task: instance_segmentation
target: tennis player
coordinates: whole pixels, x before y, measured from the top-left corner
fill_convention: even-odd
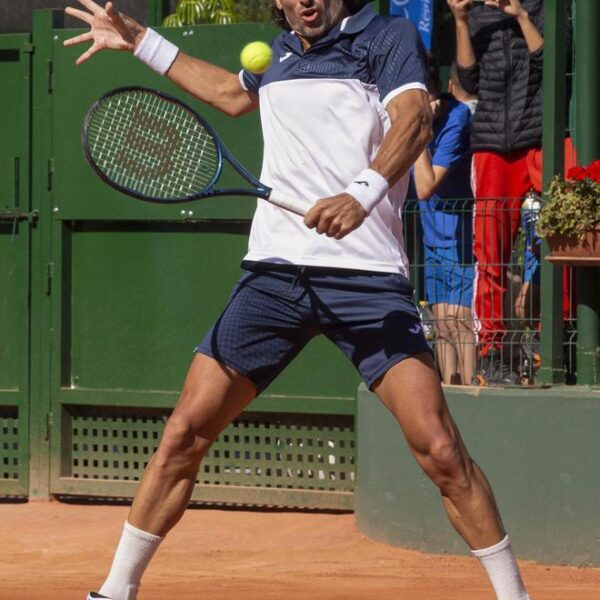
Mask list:
[[[197,348],[178,402],[166,426],[159,447],[146,468],[132,506],[107,579],[88,599],[135,600],[143,573],[165,535],[180,519],[189,501],[201,460],[220,433],[286,366],[314,335],[324,334],[349,357],[365,381],[396,418],[418,463],[440,490],[450,521],[486,568],[499,600],[528,599],[488,481],[468,453],[447,407],[413,299],[403,245],[401,211],[407,187],[407,170],[430,140],[432,120],[426,85],[425,53],[415,28],[406,19],[377,16],[367,2],[340,0],[275,0],[274,13],[284,31],[273,42],[274,61],[266,73],[256,76],[244,70],[238,75],[185,54],[154,31],[117,12],[109,1],[103,9],[91,0],[78,0],[86,10],[68,8],[66,12],[90,25],[90,31],[66,41],[65,45],[93,42],[77,61],[78,65],[102,49],[126,50],[200,100],[234,117],[260,107],[264,141],[263,182],[289,195],[315,199],[304,219],[258,199],[242,275],[220,317]]]

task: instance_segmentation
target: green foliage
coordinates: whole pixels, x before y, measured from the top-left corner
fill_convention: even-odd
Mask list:
[[[548,193],[549,200],[542,208],[536,229],[538,234],[543,238],[553,235],[562,234],[583,239],[587,231],[593,230],[600,225],[600,183],[589,177],[581,179],[566,179],[559,177],[555,177],[549,186]]]
[[[237,4],[235,0],[178,0],[175,13],[167,16],[163,21],[163,25],[169,27],[173,27],[203,23],[227,24],[241,21],[241,16]]]
[[[202,23],[225,24],[240,22],[250,22],[271,21],[272,0],[178,0],[175,13],[167,16],[163,21],[163,26],[170,27],[177,27]]]

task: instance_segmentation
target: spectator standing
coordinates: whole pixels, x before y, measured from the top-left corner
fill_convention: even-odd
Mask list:
[[[442,380],[445,384],[469,384],[473,376],[475,360],[475,341],[471,311],[474,274],[472,244],[472,208],[470,132],[471,110],[468,104],[460,101],[449,93],[441,94],[441,83],[438,64],[430,54],[428,69],[428,92],[434,118],[433,139],[415,162],[413,174],[416,195],[419,200],[420,219],[423,231],[425,287],[427,301],[431,306],[435,318],[436,338],[436,357]],[[460,92],[460,83],[450,80],[449,88]],[[470,101],[463,89],[463,98]]]
[[[482,367],[473,380],[478,385],[508,384],[520,382],[514,358],[503,351],[506,329],[504,310],[507,285],[506,266],[510,261],[512,247],[518,231],[522,198],[532,190],[541,191],[542,77],[543,40],[542,34],[543,0],[488,0],[483,4],[474,5],[472,0],[446,0],[455,18],[457,46],[457,72],[462,85],[467,92],[478,96],[478,103],[471,127],[471,145],[473,152],[473,177],[475,197],[474,234],[474,252],[477,261],[474,306],[478,323],[479,345]]]

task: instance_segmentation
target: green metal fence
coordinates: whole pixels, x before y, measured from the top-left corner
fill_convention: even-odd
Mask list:
[[[28,488],[28,479],[29,359],[29,328],[28,321],[30,249],[31,231],[36,226],[34,214],[30,212],[29,195],[30,72],[31,48],[28,35],[0,36],[0,76],[3,82],[2,113],[0,120],[0,180],[2,184],[0,190],[0,495],[26,495]]]
[[[0,120],[0,131],[10,143],[2,146],[0,162],[3,196],[0,200],[0,325],[2,333],[0,372],[0,494],[39,497],[70,495],[131,497],[176,399],[194,348],[222,308],[239,273],[255,203],[242,197],[171,206],[145,204],[115,192],[102,183],[84,162],[80,147],[80,128],[86,109],[105,91],[123,85],[149,85],[178,95],[182,93],[123,53],[106,53],[78,68],[74,63],[81,49],[64,49],[62,41],[77,32],[61,29],[61,12],[37,11],[31,36],[0,36],[0,76],[12,85],[0,101],[5,117]],[[350,509],[354,482],[354,397],[359,378],[338,350],[317,339],[274,385],[222,434],[201,469],[195,501]],[[276,34],[269,24],[246,24],[227,27],[207,26],[163,31],[182,48],[234,70],[239,68],[239,48],[252,39],[269,39]],[[257,114],[233,120],[199,105],[237,156],[255,172],[260,170],[261,138]]]

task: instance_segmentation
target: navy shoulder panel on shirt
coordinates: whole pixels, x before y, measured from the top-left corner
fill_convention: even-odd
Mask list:
[[[307,52],[303,52],[298,39],[293,32],[283,32],[272,42],[273,62],[266,74],[258,75],[243,71],[244,83],[249,90],[257,92],[260,87],[271,83],[295,79],[357,79],[366,84],[377,85],[382,100],[390,92],[404,85],[416,82],[426,86],[425,50],[416,29],[409,21],[400,17],[390,17],[374,16],[362,30],[356,32],[351,28],[347,31],[341,30],[335,35],[315,43]]]

